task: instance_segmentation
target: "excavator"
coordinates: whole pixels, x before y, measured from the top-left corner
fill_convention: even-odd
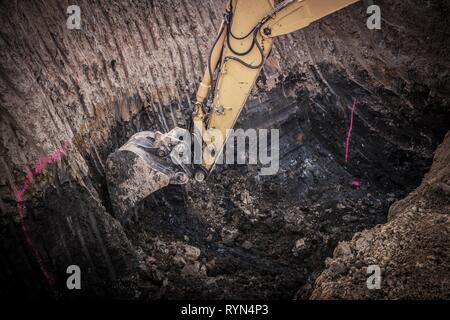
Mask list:
[[[207,66],[197,92],[188,129],[177,127],[166,133],[147,131],[136,133],[119,149],[107,157],[106,174],[109,193],[115,214],[120,218],[124,217],[141,201],[156,191],[170,184],[186,184],[191,178],[201,183],[211,174],[222,151],[229,134],[229,130],[233,128],[243,108],[267,57],[269,56],[275,38],[306,27],[311,23],[359,1],[357,0],[229,0],[220,28],[209,53]],[[195,149],[200,148],[200,161],[192,161],[192,143]]]

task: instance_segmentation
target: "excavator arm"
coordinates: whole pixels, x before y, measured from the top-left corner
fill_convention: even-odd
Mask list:
[[[275,2],[275,0],[230,0],[217,36],[209,53],[208,64],[197,92],[190,130],[175,128],[166,133],[146,131],[137,133],[123,146],[108,157],[106,174],[109,192],[115,212],[121,219],[140,201],[155,191],[171,184],[186,184],[191,177],[201,182],[210,174],[223,150],[229,132],[234,126],[245,104],[266,59],[270,54],[274,38],[303,28],[312,23],[359,0],[287,0]],[[200,150],[201,159],[196,167],[188,166],[180,158],[190,158],[188,142],[190,135],[201,142],[196,144]]]
[[[358,1],[359,0],[289,0],[275,4],[273,0],[230,0],[217,39],[214,44],[209,59],[209,64],[198,90],[196,105],[193,115],[194,128],[202,136],[204,144],[202,169],[204,173],[195,175],[199,181],[212,171],[216,162],[222,151],[227,138],[227,133],[229,129],[233,128],[253,87],[262,67],[272,48],[273,38],[304,28],[313,22]],[[209,108],[204,107],[208,92],[213,100]],[[217,77],[213,82],[213,72],[217,69]]]

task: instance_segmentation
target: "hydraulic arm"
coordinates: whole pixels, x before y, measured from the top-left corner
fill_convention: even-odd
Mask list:
[[[271,50],[274,37],[286,34],[303,28],[312,23],[359,0],[289,0],[275,4],[273,0],[230,0],[221,26],[216,41],[213,45],[209,59],[209,64],[198,90],[196,105],[193,115],[194,129],[201,133],[204,143],[203,162],[202,167],[205,173],[195,175],[199,180],[212,170],[217,159],[223,150],[224,144],[227,138],[227,130],[233,128],[267,57]],[[212,98],[212,104],[205,108],[205,102],[209,92]],[[213,81],[213,74],[217,70],[217,77]]]

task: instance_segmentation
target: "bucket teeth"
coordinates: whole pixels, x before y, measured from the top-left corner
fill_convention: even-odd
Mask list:
[[[131,137],[128,142],[119,149],[108,156],[106,167],[106,176],[109,194],[116,217],[123,221],[128,215],[129,211],[141,201],[156,191],[170,184],[184,184],[188,182],[188,176],[179,165],[173,161],[170,155],[171,150],[169,146],[176,146],[176,138],[174,141],[174,133],[184,129],[177,128],[166,134],[158,132],[140,132]]]

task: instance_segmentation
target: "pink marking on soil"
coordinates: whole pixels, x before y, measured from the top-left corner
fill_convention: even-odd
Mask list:
[[[353,127],[353,123],[354,115],[356,108],[356,99],[353,99],[353,103],[350,118],[350,122],[349,127],[347,133],[346,143],[345,156],[345,161],[348,162],[349,156],[349,145]]]
[[[55,281],[48,271],[43,260],[38,251],[32,240],[30,232],[25,222],[25,212],[24,208],[22,204],[24,194],[26,193],[29,188],[30,184],[33,180],[33,170],[27,171],[27,173],[23,181],[16,192],[16,198],[19,220],[19,222],[27,244],[30,248],[32,252],[35,257],[40,269],[50,286],[53,287]],[[35,164],[34,168],[34,172],[36,175],[42,172],[42,171],[46,166],[49,163],[59,160],[66,154],[65,147],[68,147],[71,143],[70,141],[66,141],[63,146],[53,153],[41,159]]]
[[[351,184],[351,186],[356,187],[358,187],[362,185],[362,182],[360,181],[352,181]]]

